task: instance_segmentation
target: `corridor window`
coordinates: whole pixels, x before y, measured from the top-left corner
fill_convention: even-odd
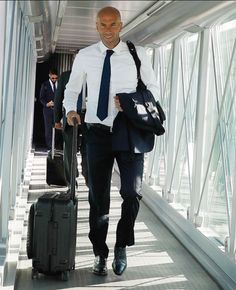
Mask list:
[[[230,230],[232,207],[233,185],[233,181],[235,170],[236,129],[235,125],[236,121],[236,101],[235,103],[236,77],[235,73],[236,63],[235,43],[236,35],[236,21],[232,20],[219,26],[214,27],[211,31],[210,37],[209,58],[209,85],[207,94],[208,96],[208,102],[206,118],[206,136],[207,144],[205,144],[204,159],[207,161],[204,170],[202,193],[203,197],[200,207],[204,220],[203,226],[211,229],[214,233],[214,237],[223,244],[230,235]]]

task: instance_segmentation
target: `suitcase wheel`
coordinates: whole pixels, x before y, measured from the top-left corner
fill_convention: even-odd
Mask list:
[[[31,275],[32,280],[33,279],[38,279],[39,275],[39,272],[35,269],[33,267]]]
[[[68,270],[66,271],[61,272],[61,280],[64,281],[68,281],[69,279],[69,271]]]

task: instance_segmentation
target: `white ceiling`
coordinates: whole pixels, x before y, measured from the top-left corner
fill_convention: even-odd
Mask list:
[[[93,1],[89,0],[85,1],[50,0],[46,1],[30,0],[32,1],[19,1],[26,21],[28,20],[31,33],[37,55],[38,62],[43,62],[49,57],[51,53],[57,52],[72,53],[80,49],[98,41],[99,37],[95,26],[97,12],[102,8],[106,6],[113,6],[120,10],[123,23],[123,28],[120,35],[124,41],[128,39],[139,45],[156,47],[174,39],[183,33],[190,32],[197,32],[212,26],[228,17],[236,14],[236,1],[218,1],[192,0],[187,1],[181,0],[135,1]]]
[[[158,1],[67,1],[67,2],[64,8],[62,19],[60,27],[56,36],[54,34],[54,40],[56,43],[55,48],[55,52],[69,51],[73,51],[87,46],[95,42],[99,39],[95,24],[96,20],[96,15],[98,11],[102,8],[106,6],[112,6],[120,10],[124,26],[131,22],[141,14],[145,12],[149,8]]]

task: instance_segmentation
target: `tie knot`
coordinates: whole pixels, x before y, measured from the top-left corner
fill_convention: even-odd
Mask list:
[[[107,50],[106,52],[106,56],[110,56],[109,57],[115,52],[112,50]]]

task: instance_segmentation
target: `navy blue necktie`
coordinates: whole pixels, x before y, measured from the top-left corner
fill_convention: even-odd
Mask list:
[[[53,89],[54,95],[56,90],[56,85],[54,81],[53,84]]]
[[[107,50],[106,55],[104,62],[103,68],[101,81],[99,95],[98,105],[97,110],[97,114],[98,118],[102,121],[103,120],[107,117],[108,113],[109,90],[110,84],[110,75],[111,71],[110,66],[110,59],[111,55],[115,52],[112,50]]]

